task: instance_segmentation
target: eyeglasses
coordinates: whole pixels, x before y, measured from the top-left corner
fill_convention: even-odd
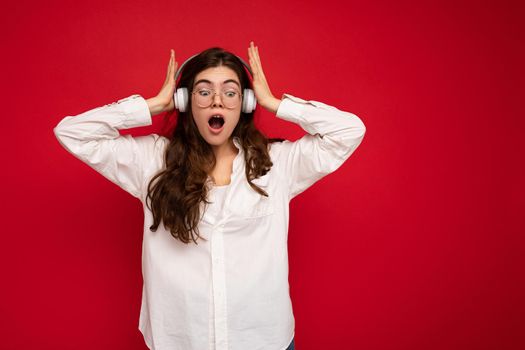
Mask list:
[[[196,103],[199,107],[206,108],[210,106],[213,102],[214,98],[217,93],[215,90],[206,88],[200,88],[200,89],[193,91],[191,95],[195,95],[195,99]],[[225,107],[229,109],[233,109],[237,107],[240,102],[242,95],[238,90],[231,88],[226,90],[222,90],[220,94],[223,103]]]

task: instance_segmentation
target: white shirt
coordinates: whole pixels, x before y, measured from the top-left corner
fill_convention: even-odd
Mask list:
[[[273,166],[267,174],[252,181],[268,193],[269,197],[261,196],[250,187],[246,179],[243,150],[237,138],[233,141],[239,152],[234,160],[230,184],[221,189],[215,188],[210,192],[218,198],[203,214],[199,227],[199,233],[208,240],[185,244],[173,238],[161,223],[156,232],[148,230],[153,222],[152,215],[145,203],[148,182],[164,165],[164,152],[169,140],[156,134],[137,137],[119,134],[118,130],[153,124],[146,100],[137,94],[78,115],[64,117],[53,130],[59,141],[68,151],[141,201],[144,209],[144,231],[142,251],[143,288],[139,327],[149,348],[159,350],[244,350],[248,349],[269,350],[283,350],[289,345],[294,335],[295,321],[289,292],[287,242],[290,200],[326,175],[333,172],[345,162],[361,143],[366,129],[360,118],[355,115],[317,101],[307,101],[284,93],[276,117],[299,124],[308,133],[293,143],[289,141],[270,143],[269,150]]]

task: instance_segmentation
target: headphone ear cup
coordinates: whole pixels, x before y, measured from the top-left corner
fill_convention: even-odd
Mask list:
[[[246,113],[250,113],[254,111],[256,107],[256,98],[253,90],[251,89],[244,89],[242,105],[242,112]]]
[[[188,104],[188,89],[185,87],[181,87],[183,88],[178,88],[175,94],[174,95],[174,100],[175,108],[179,110],[181,112],[185,112],[187,108]]]

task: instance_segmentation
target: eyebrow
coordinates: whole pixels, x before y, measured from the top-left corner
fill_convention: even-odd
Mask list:
[[[207,83],[212,84],[212,82],[206,79],[200,79],[193,85],[198,85],[200,83]],[[226,80],[221,84],[225,84],[231,82],[235,83],[240,89],[240,85],[239,84],[236,80],[230,79]]]

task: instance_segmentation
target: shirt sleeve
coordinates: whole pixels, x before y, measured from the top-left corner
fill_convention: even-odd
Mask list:
[[[128,135],[120,135],[118,130],[149,125],[153,122],[146,101],[139,95],[133,95],[107,105],[90,110],[76,116],[65,116],[54,129],[54,133],[61,145],[72,154],[87,164],[108,179],[135,197],[140,199],[143,192],[143,186],[145,179],[145,168],[154,157],[156,142],[160,135],[153,134],[145,136],[135,137]]]
[[[357,148],[364,137],[366,130],[365,126],[361,119],[354,114],[340,110],[335,107],[313,100],[307,101],[288,94],[284,94],[276,114],[278,118],[298,124],[308,133],[295,142],[285,141],[281,143],[281,149],[278,161],[284,177],[288,181],[289,195],[290,200],[305,190],[326,175],[333,172],[341,166]]]

